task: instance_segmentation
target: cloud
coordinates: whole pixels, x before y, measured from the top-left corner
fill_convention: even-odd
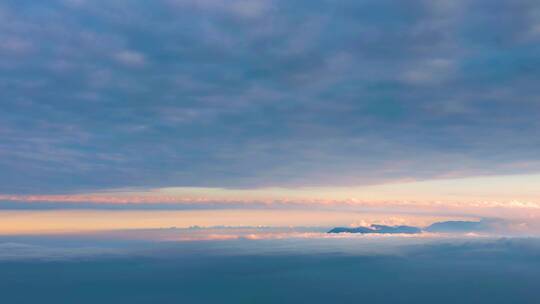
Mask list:
[[[105,258],[121,255],[125,255],[126,251],[119,250],[118,248],[94,247],[71,247],[49,246],[45,246],[23,243],[18,243],[8,242],[6,243],[0,243],[0,261],[4,262],[9,261],[34,260],[35,261],[58,261],[88,259]]]
[[[115,54],[114,57],[117,61],[127,66],[134,67],[138,67],[143,66],[146,62],[144,55],[138,52],[125,50],[126,51],[121,51]]]
[[[416,66],[406,71],[403,76],[403,80],[407,83],[415,85],[416,84],[420,85],[425,84],[439,84],[450,78],[452,73],[456,70],[452,60],[442,59],[430,59],[425,62],[421,63],[415,62]]]
[[[0,115],[0,194],[69,193],[128,187],[160,188],[170,186],[235,188],[363,185],[401,180],[435,179],[454,175],[467,176],[539,172],[539,94],[536,80],[540,71],[537,1],[413,1],[283,1],[204,1],[164,0],[147,3],[140,1],[56,1],[44,5],[31,1],[3,3],[0,8],[2,26],[0,32],[0,88],[5,94]],[[533,164],[525,168],[511,165],[520,163]]]
[[[254,18],[259,17],[268,10],[272,1],[262,0],[234,0],[226,2],[211,0],[200,0],[196,1],[192,0],[167,0],[168,3],[174,6],[182,8],[190,8],[203,11],[204,12],[223,12],[241,18]]]
[[[466,259],[470,261],[487,258],[500,261],[508,259],[522,259],[525,261],[529,261],[538,257],[540,246],[538,239],[502,238],[503,239],[490,240],[454,241],[440,242],[429,244],[425,244],[418,246],[411,246],[408,248],[403,248],[405,253],[412,257],[417,257],[423,259],[427,262],[433,259],[441,259],[450,258],[455,260],[460,259]]]
[[[9,39],[4,39],[0,44],[0,50],[6,52],[10,53],[21,54],[25,53],[29,51],[33,48],[32,44],[28,41],[18,38],[7,38]]]
[[[421,263],[430,263],[447,259],[465,261],[475,261],[488,258],[501,261],[514,258],[529,261],[538,257],[540,246],[538,239],[532,238],[480,238],[476,237],[426,238],[413,235],[409,237],[393,236],[349,236],[345,237],[316,232],[312,229],[302,228],[209,227],[197,229],[152,229],[109,231],[100,233],[79,235],[35,236],[2,236],[0,243],[0,262],[35,261],[79,261],[83,262],[112,260],[116,263],[134,258],[169,259],[184,258],[191,255],[207,258],[214,256],[247,256],[292,255],[312,258],[321,255],[367,257],[407,257]]]
[[[474,302],[495,303],[534,303],[539,296],[535,286],[540,279],[538,240],[455,241],[444,244],[431,244],[421,243],[408,251],[403,247],[386,252],[380,250],[396,240],[390,239],[383,243],[360,239],[356,241],[333,239],[322,242],[315,240],[306,240],[302,242],[264,241],[195,242],[178,244],[145,243],[150,250],[143,255],[116,257],[112,259],[85,259],[81,261],[31,262],[18,262],[2,263],[2,297],[11,303],[55,302],[60,294],[63,300],[84,304],[110,300],[119,302],[140,303],[186,303],[263,302],[296,303],[300,301],[311,303],[350,303],[360,299],[369,303],[396,303],[405,298],[412,303],[470,303]]]

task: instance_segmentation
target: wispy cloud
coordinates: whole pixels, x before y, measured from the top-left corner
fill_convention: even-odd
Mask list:
[[[114,54],[114,58],[119,62],[127,66],[134,67],[138,67],[143,66],[146,62],[144,55],[138,52],[129,50],[124,50]]]

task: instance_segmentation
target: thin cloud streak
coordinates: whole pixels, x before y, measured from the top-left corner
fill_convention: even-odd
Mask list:
[[[402,206],[400,207],[442,207],[457,208],[461,207],[480,208],[521,208],[540,209],[540,203],[523,201],[474,201],[456,202],[434,201],[364,201],[354,198],[343,200],[337,199],[333,200],[329,199],[270,199],[266,200],[256,199],[239,199],[192,197],[187,198],[167,196],[113,196],[91,195],[0,195],[0,200],[11,202],[25,202],[72,203],[115,204],[133,205],[142,204],[187,204],[191,205],[202,204],[217,205],[221,204],[225,205],[232,204],[250,206],[265,205],[269,206],[292,205],[337,206],[382,207]]]

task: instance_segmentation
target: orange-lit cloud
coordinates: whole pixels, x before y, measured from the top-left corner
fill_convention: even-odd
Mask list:
[[[448,179],[421,181],[404,181],[379,185],[348,187],[314,187],[235,189],[174,187],[145,190],[113,190],[105,192],[57,195],[0,195],[0,200],[16,202],[40,202],[114,204],[219,204],[223,205],[232,204],[247,205],[251,204],[268,205],[293,204],[375,206],[395,206],[462,207],[530,208],[535,209],[540,208],[540,175],[512,175],[484,177]]]

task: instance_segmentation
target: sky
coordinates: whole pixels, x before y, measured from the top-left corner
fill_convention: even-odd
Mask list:
[[[147,225],[143,218],[133,219],[136,209],[152,209],[152,213],[174,208],[206,214],[200,225],[278,225],[252,209],[297,216],[284,225],[348,225],[373,217],[341,217],[341,221],[325,221],[329,216],[316,213],[331,208],[332,212],[385,212],[410,216],[410,224],[425,225],[426,221],[415,218],[420,213],[435,221],[453,215],[457,219],[503,218],[536,222],[540,217],[540,3],[534,0],[389,0],[338,1],[231,0],[5,0],[0,3],[0,218],[21,215],[11,226],[5,223],[0,233],[8,233],[15,224],[21,231],[39,231],[55,220],[36,226],[33,218],[49,215],[65,215],[61,229],[70,227],[73,218],[95,218],[87,227],[112,228],[100,216],[56,209],[91,209],[107,218],[118,215],[110,210],[121,207],[126,225],[119,228],[154,228],[160,225]],[[199,224],[192,221],[184,221],[185,213],[171,222],[162,214],[163,225],[186,227]],[[307,223],[300,214],[314,209]],[[238,221],[223,215],[237,210]]]
[[[151,0],[2,0],[0,8],[0,294],[10,303],[343,303],[361,300],[371,303],[538,303],[540,269],[540,0]]]

